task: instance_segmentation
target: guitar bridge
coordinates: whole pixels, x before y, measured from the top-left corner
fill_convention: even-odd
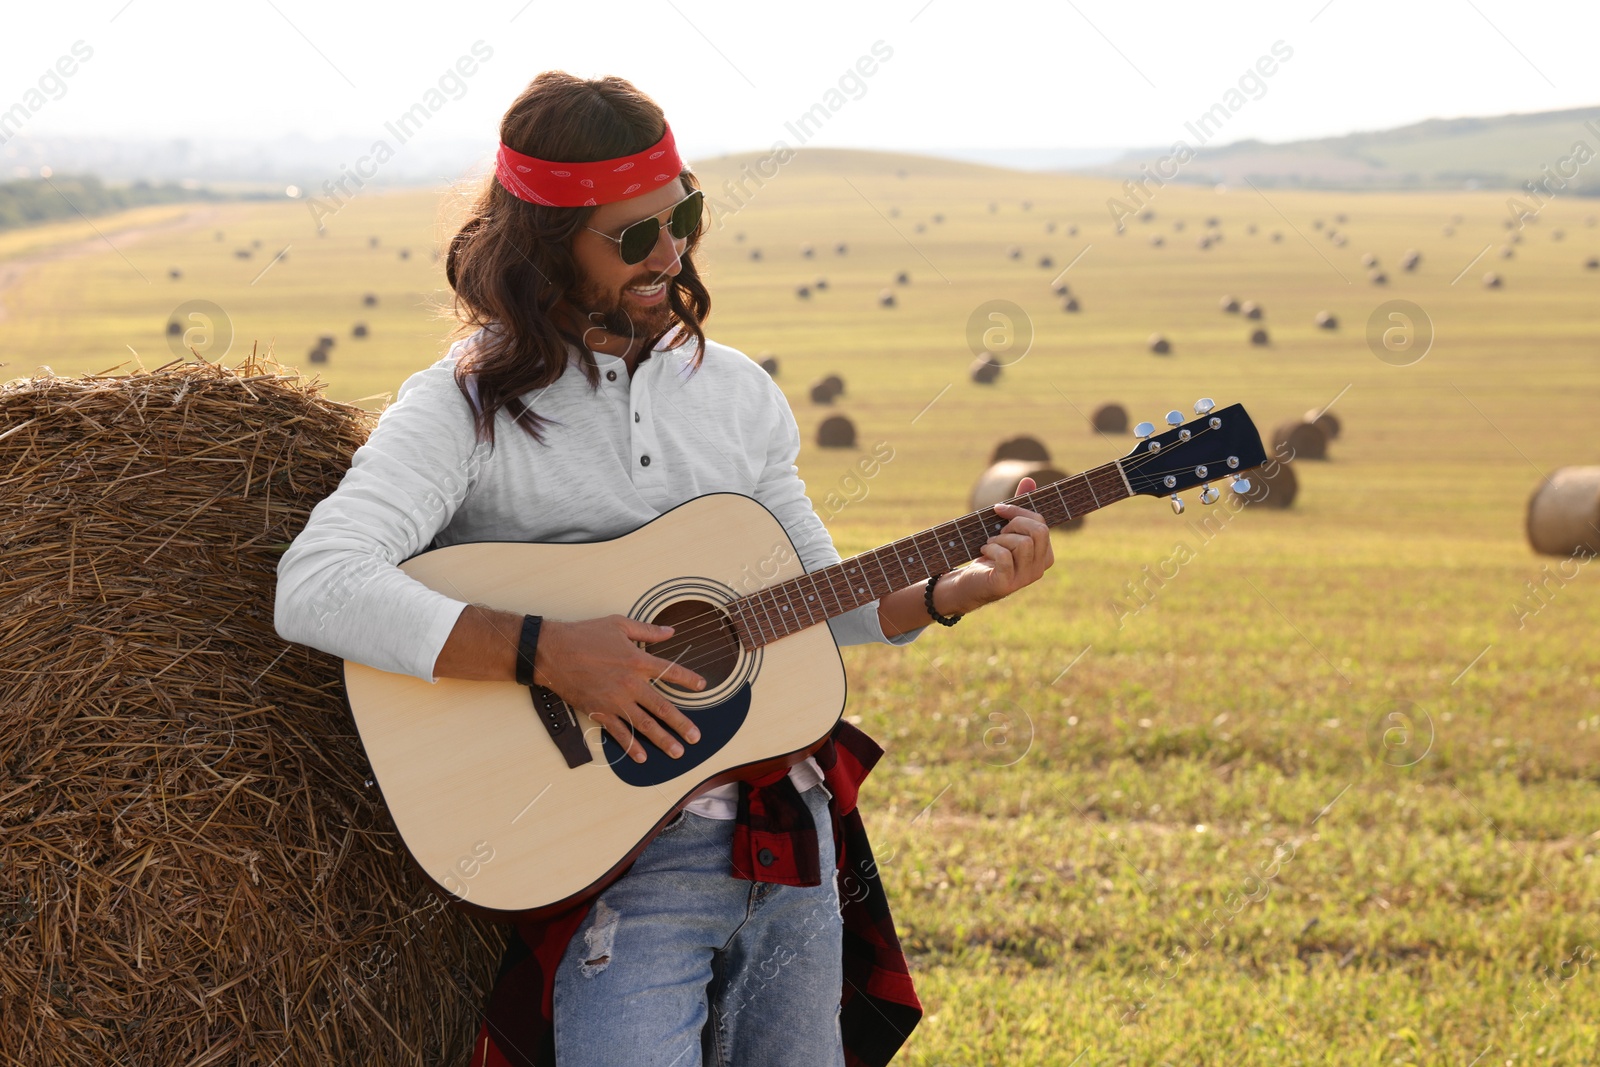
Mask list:
[[[535,685],[530,687],[535,709],[569,768],[576,768],[593,761],[593,756],[578,726],[575,715],[565,700],[547,687]]]

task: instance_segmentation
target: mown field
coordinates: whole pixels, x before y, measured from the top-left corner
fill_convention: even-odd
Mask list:
[[[1190,507],[1180,519],[1159,499],[1127,501],[1054,538],[1057,566],[1035,587],[903,649],[850,648],[851,714],[889,750],[865,791],[868,819],[929,1014],[898,1061],[910,1064],[1484,1064],[1600,1062],[1600,651],[1600,570],[1533,555],[1522,531],[1528,495],[1554,467],[1600,462],[1593,425],[1600,388],[1600,273],[1582,265],[1600,251],[1599,202],[1557,199],[1510,244],[1504,193],[1370,195],[1166,187],[1119,237],[1105,207],[1115,185],[897,157],[813,151],[735,197],[722,186],[748,159],[710,161],[698,168],[720,208],[702,253],[714,300],[710,334],[751,354],[772,352],[807,441],[800,468],[843,553],[861,551],[957,515],[996,441],[1022,431],[1041,437],[1062,467],[1080,471],[1128,451],[1132,439],[1095,434],[1084,416],[1109,399],[1152,421],[1203,396],[1245,403],[1263,428],[1331,403],[1344,426],[1327,462],[1297,462],[1301,494],[1289,511]],[[201,221],[37,265],[0,294],[0,376],[98,371],[135,357],[151,368],[172,358],[164,327],[185,300],[212,301],[232,324],[232,359],[257,342],[297,365],[322,333],[338,338],[322,371],[334,397],[369,403],[442,354],[451,323],[437,250],[464,209],[463,189],[357,196],[318,237],[305,204],[221,205]],[[968,382],[970,316],[992,299],[1014,301],[1032,325],[1033,345],[990,387]],[[1419,304],[1434,327],[1427,356],[1405,367],[1378,360],[1365,338],[1369,316],[1391,298]],[[860,450],[821,450],[809,442],[832,410],[856,421]],[[1248,323],[1218,310],[1223,293],[1260,302],[1271,345],[1247,345]],[[807,386],[826,372],[844,376],[848,392],[829,410],[810,404]],[[30,256],[57,237],[82,240],[83,226],[29,232]],[[881,441],[894,453],[867,478],[856,463]],[[1050,289],[1059,276],[1082,305],[1071,314]],[[1362,254],[1376,254],[1388,284],[1370,283]],[[1173,343],[1168,357],[1145,351],[1156,330]],[[1415,273],[1398,268],[1407,248],[1423,254]],[[1313,326],[1322,309],[1339,317],[1336,332]]]

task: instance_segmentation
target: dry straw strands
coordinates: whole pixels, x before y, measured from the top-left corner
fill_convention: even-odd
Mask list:
[[[234,369],[192,360],[123,376],[20,378],[0,388],[0,773],[0,1063],[47,1067],[117,1063],[189,1065],[463,1064],[503,936],[437,901],[405,857],[345,708],[338,659],[278,639],[272,627],[276,561],[315,503],[334,488],[372,425],[369,413],[321,397],[321,385],[253,355]]]

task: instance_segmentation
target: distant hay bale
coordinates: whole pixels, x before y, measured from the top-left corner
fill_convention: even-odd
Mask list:
[[[829,448],[853,448],[856,444],[856,430],[852,421],[844,415],[831,415],[824,419],[818,427],[817,436],[818,447]]]
[[[1345,235],[1341,234],[1334,234],[1331,238],[1332,242],[1338,247],[1344,247],[1347,243],[1347,239]]]
[[[1057,224],[1053,221],[1050,221],[1045,224],[1044,231],[1047,235],[1056,233]]]
[[[895,277],[895,284],[903,286],[910,284],[910,276],[908,272],[904,271],[898,271]]]
[[[926,232],[926,226],[921,222],[917,222],[914,227],[915,232],[920,234]]]
[[[1080,305],[1078,299],[1072,296],[1068,296],[1063,303],[1063,310],[1070,313],[1076,313],[1080,311]]]
[[[1542,554],[1557,556],[1600,553],[1600,466],[1570,466],[1556,469],[1545,482],[1540,484],[1529,499],[1526,522],[1527,535],[1532,549]]]
[[[1075,225],[1070,225],[1065,233],[1069,236],[1076,236],[1078,233],[1078,227]]]
[[[1503,284],[1501,276],[1494,272],[1490,272],[1484,275],[1483,282],[1484,286],[1488,288],[1501,288]]]
[[[1323,432],[1326,441],[1331,442],[1339,437],[1342,426],[1340,420],[1333,412],[1316,409],[1309,409],[1304,417],[1304,421],[1314,425]]]
[[[332,335],[319,335],[317,342],[317,346],[330,349],[336,345],[336,338]]]
[[[1400,262],[1402,269],[1408,272],[1414,272],[1420,263],[1421,255],[1417,250],[1413,249],[1405,252]]]
[[[1312,224],[1313,230],[1322,230],[1324,226],[1324,222],[1321,218],[1313,220]]]
[[[1600,257],[1591,256],[1584,263],[1585,268],[1589,270],[1600,270]]]
[[[1256,224],[1252,223],[1247,225],[1246,230],[1247,235],[1253,236],[1257,234],[1258,228]]]
[[[1021,207],[1023,211],[1031,211],[1032,203],[1030,200],[1023,200],[1021,203]]]
[[[1245,301],[1240,307],[1239,311],[1244,318],[1252,320],[1260,320],[1264,314],[1264,309],[1254,301]]]
[[[836,245],[834,250],[837,255],[845,255],[848,251],[847,243],[841,242]]]
[[[814,249],[812,245],[808,243],[804,243],[799,247],[800,255],[804,258],[814,258]]]
[[[1160,248],[1164,246],[1165,242],[1164,237],[1159,234],[1153,234],[1150,239],[1150,244],[1154,247]]]
[[[1208,250],[1212,244],[1212,237],[1208,236],[1201,236],[1197,242],[1197,247],[1202,250]]]
[[[889,308],[894,308],[897,302],[895,294],[893,290],[885,288],[881,291],[878,298],[878,303],[880,307]]]
[[[245,248],[235,249],[234,255],[236,259],[245,260],[252,258],[252,250]]]
[[[1045,255],[1039,259],[1038,264],[1040,268],[1047,269],[1053,268],[1054,263],[1053,256]]]
[[[1221,298],[1220,305],[1221,310],[1225,313],[1234,314],[1239,313],[1240,309],[1240,303],[1236,298],[1231,295],[1226,295]]]
[[[1253,346],[1266,346],[1270,344],[1270,337],[1268,331],[1264,328],[1258,327],[1252,331],[1249,337],[1249,343]]]
[[[1020,259],[1022,254],[1020,247],[1014,246],[1009,246],[1006,253],[1009,258],[1015,260]]]
[[[812,402],[821,405],[828,405],[832,403],[836,395],[833,389],[824,380],[813,384],[810,388],[809,395]]]
[[[1151,334],[1147,341],[1147,347],[1149,351],[1155,354],[1163,355],[1170,354],[1171,349],[1171,345],[1168,339],[1160,333]]]
[[[819,277],[814,284],[814,288],[818,291],[826,291],[828,288],[828,280],[824,277]]]
[[[1499,258],[1506,259],[1514,258],[1515,251],[1511,245],[1506,245],[1501,247],[1498,253]]]
[[[1453,237],[1455,233],[1455,230],[1453,226],[1446,225],[1442,229],[1442,235],[1446,237]]]
[[[1372,268],[1378,266],[1378,258],[1372,252],[1366,252],[1361,258],[1361,265],[1366,268]]]
[[[945,220],[945,216],[941,213],[936,213],[932,215],[932,221],[936,224],[942,224]]]
[[[1185,222],[1181,219],[1173,221],[1173,228],[1174,232],[1182,232],[1185,227]]]
[[[803,285],[797,287],[796,292],[797,297],[801,299],[809,299],[811,295],[811,290],[809,286]]]
[[[169,278],[174,281],[182,279],[182,271],[177,268],[171,268],[168,272]]]
[[[398,258],[402,260],[409,260],[411,253],[409,248],[401,248],[398,252]]]
[[[779,363],[775,356],[768,353],[762,353],[758,359],[758,364],[771,378],[776,378],[779,370]]]
[[[1098,432],[1109,434],[1120,434],[1127,433],[1129,428],[1129,415],[1122,405],[1113,402],[1100,405],[1092,414],[1092,424]]]
[[[1250,506],[1286,509],[1292,505],[1298,494],[1298,479],[1294,472],[1292,461],[1271,460],[1261,467],[1250,471],[1243,476],[1250,482],[1249,492],[1239,494],[1230,486],[1230,492],[1249,502]]]
[[[1002,441],[995,447],[990,460],[991,465],[1007,460],[1014,460],[1041,463],[1050,463],[1051,457],[1046,445],[1031,435],[1020,435]]]
[[[46,373],[0,387],[0,466],[9,472],[0,527],[7,563],[0,575],[8,663],[30,667],[0,673],[0,758],[11,800],[0,811],[0,969],[6,1025],[0,1028],[0,1061],[10,1064],[196,1064],[457,1063],[471,1043],[504,939],[496,929],[441,904],[407,858],[344,704],[339,658],[280,640],[271,610],[281,549],[303,526],[312,507],[336,487],[373,423],[370,413],[322,398],[320,385],[254,356],[234,368],[192,360],[123,376],[60,378]]]
[[[307,359],[310,364],[321,365],[328,363],[329,353],[327,349],[319,345],[312,347],[308,352]]]
[[[363,306],[370,307],[376,306],[378,302],[378,298],[376,294],[372,293],[365,293],[362,299]]]
[[[1069,476],[1069,473],[1056,468],[1045,462],[1007,459],[993,463],[978,476],[969,495],[969,510],[978,511],[1018,496],[1018,488],[1023,478],[1032,477],[1039,488]],[[1084,519],[1080,517],[1053,525],[1052,529],[1072,531],[1082,528]]]
[[[1283,233],[1274,231],[1270,236],[1270,240],[1275,243],[1281,243],[1283,240]]]
[[[361,339],[368,337],[369,333],[368,325],[358,322],[352,326],[352,335],[354,338]]]
[[[1220,219],[1217,217],[1207,217],[1204,224],[1208,227],[1213,228],[1220,226]]]
[[[762,251],[758,248],[752,248],[749,253],[749,259],[752,261],[762,261]]]
[[[1335,222],[1341,225],[1348,223],[1348,215],[1344,213],[1339,213],[1335,215]]]
[[[844,394],[846,388],[844,380],[838,374],[830,374],[821,379],[821,383],[831,391],[832,395],[836,397]]]
[[[1067,283],[1058,281],[1052,287],[1053,294],[1059,296],[1066,296],[1070,294],[1070,288]]]
[[[997,380],[1001,373],[1001,365],[985,357],[981,357],[973,361],[969,368],[969,378],[973,383],[985,385],[992,384]]]
[[[369,236],[369,248],[374,249],[378,248],[380,243],[380,238],[377,236]]]
[[[261,249],[263,244],[262,240],[258,238],[251,239],[251,247],[257,250]]]
[[[1314,320],[1315,325],[1320,328],[1326,330],[1336,330],[1338,327],[1338,321],[1336,316],[1332,313],[1326,310],[1322,310],[1317,313]]]
[[[169,320],[166,326],[166,335],[170,337],[181,336],[183,332],[183,328],[181,322],[175,320]]]
[[[1386,273],[1381,270],[1372,270],[1369,275],[1369,281],[1375,285],[1386,285],[1388,280]]]
[[[1272,450],[1279,455],[1289,455],[1295,460],[1327,460],[1327,438],[1321,428],[1302,419],[1279,424],[1274,430],[1272,438]]]

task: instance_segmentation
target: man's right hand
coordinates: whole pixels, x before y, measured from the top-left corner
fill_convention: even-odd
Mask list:
[[[619,614],[571,623],[545,619],[541,625],[534,665],[534,682],[550,689],[605,729],[636,762],[644,762],[647,753],[634,734],[641,733],[675,759],[684,753],[678,737],[692,744],[700,739],[699,730],[652,682],[657,680],[695,691],[703,689],[706,682],[690,669],[647,653],[634,642],[659,642],[671,636],[674,628],[640,622]]]

